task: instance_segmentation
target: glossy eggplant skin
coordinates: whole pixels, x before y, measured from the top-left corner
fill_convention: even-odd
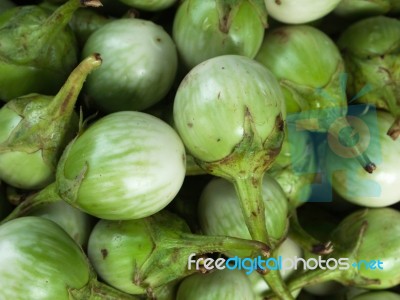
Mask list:
[[[64,230],[52,221],[39,217],[23,217],[8,222],[0,226],[0,299],[30,299],[34,300],[51,299],[70,300],[70,290],[78,290],[84,287],[90,281],[90,269],[88,261],[82,250]]]
[[[256,55],[261,45],[263,39],[266,22],[266,16],[263,16],[263,10],[256,1],[244,0],[235,1],[217,0],[188,0],[183,2],[178,8],[173,21],[173,37],[176,44],[182,62],[185,66],[189,70],[205,60],[218,56],[232,54],[241,55],[252,58]]]
[[[171,88],[174,81],[177,69],[177,54],[175,44],[167,32],[160,26],[148,20],[124,18],[112,21],[96,30],[87,40],[82,51],[84,57],[94,52],[101,53],[104,60],[103,67],[90,75],[85,85],[86,91],[93,104],[106,113],[128,110],[136,110],[141,111],[162,100]]]
[[[98,120],[68,145],[63,154],[57,167],[56,182],[58,191],[63,199],[72,205],[96,217],[113,220],[125,220],[141,218],[152,215],[166,206],[175,196],[182,185],[185,174],[185,150],[182,142],[178,135],[169,125],[157,118],[141,112],[126,111],[110,114]]]

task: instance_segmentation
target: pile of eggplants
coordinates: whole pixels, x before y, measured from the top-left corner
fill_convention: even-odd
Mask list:
[[[400,5],[397,0],[281,0],[42,0],[34,1],[0,0],[0,299],[120,300],[127,299],[192,300],[202,299],[361,300],[400,299],[400,164]]]

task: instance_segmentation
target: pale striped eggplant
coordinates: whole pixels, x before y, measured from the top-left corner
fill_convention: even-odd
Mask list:
[[[157,118],[145,113],[129,111],[124,111],[110,114],[97,121],[68,145],[61,158],[57,168],[56,181],[57,189],[63,199],[72,205],[90,214],[100,218],[119,220],[142,218],[154,214],[166,206],[175,196],[182,185],[185,174],[185,152],[183,144],[177,134],[169,125]]]

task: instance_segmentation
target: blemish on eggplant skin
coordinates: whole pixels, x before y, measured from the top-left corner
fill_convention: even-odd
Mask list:
[[[108,257],[108,253],[107,249],[101,249],[101,252],[103,260],[106,259],[107,255]]]
[[[187,122],[187,126],[190,128],[194,127],[193,126],[193,123],[189,122],[188,124]]]
[[[275,0],[275,2],[277,5],[281,5],[282,4],[281,0]]]

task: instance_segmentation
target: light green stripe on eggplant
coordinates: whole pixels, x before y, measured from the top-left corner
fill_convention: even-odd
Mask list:
[[[267,10],[270,16],[275,19],[283,23],[290,24],[302,24],[311,22],[321,18],[325,16],[335,9],[335,8],[341,0],[325,0],[321,1],[309,0],[286,0],[282,1],[270,0],[264,0]]]
[[[284,110],[282,101],[283,97],[275,78],[268,70],[258,63],[246,57],[235,55],[226,55],[210,59],[196,66],[182,81],[175,96],[174,109],[174,122],[179,133],[189,151],[195,158],[208,162],[216,161],[227,157],[242,140],[244,133],[244,122],[247,107],[260,140],[264,142],[271,133],[276,125],[275,118]]]
[[[83,287],[90,281],[90,271],[88,262],[84,254],[71,238],[57,225],[51,221],[37,217],[23,217],[6,223],[0,226],[0,298],[20,300],[27,299],[38,300],[49,299],[69,300],[68,288],[79,289]]]
[[[116,220],[141,218],[153,214],[167,205],[176,195],[182,185],[185,173],[185,151],[181,140],[171,127],[156,117],[138,112],[120,112],[111,114],[97,121],[68,146],[58,167],[57,178],[58,186],[66,201],[90,214],[103,218]],[[81,182],[75,178],[80,175],[85,175]],[[75,182],[76,186],[72,187],[67,185]]]
[[[294,83],[315,88],[320,87],[324,87],[330,82],[338,67],[338,65],[343,64],[340,53],[332,40],[321,31],[316,28],[306,25],[299,25],[295,26],[283,26],[267,32],[262,45],[255,59],[260,62],[271,70],[278,80],[287,80]],[[320,55],[322,50],[323,50],[324,55]]]
[[[241,55],[253,58],[260,47],[264,34],[266,19],[259,6],[261,1],[241,0],[206,0],[186,0],[177,9],[173,22],[173,37],[183,63],[190,69],[202,62],[208,59],[222,55],[233,54]],[[261,3],[261,8],[265,9]]]
[[[100,28],[91,35],[85,44],[82,55],[85,56],[94,52],[101,53],[104,60],[102,67],[88,77],[86,84],[86,90],[96,105],[106,112],[112,112],[128,110],[143,110],[160,101],[168,92],[174,81],[177,68],[177,55],[174,42],[165,30],[160,26],[150,21],[138,19],[118,19],[110,22]]]

